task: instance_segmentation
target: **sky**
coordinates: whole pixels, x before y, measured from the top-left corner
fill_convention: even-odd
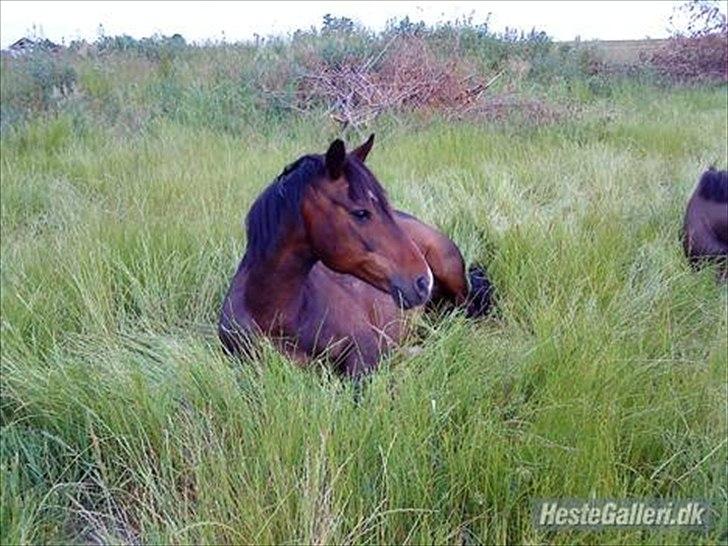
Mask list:
[[[98,36],[101,24],[106,35],[128,34],[138,39],[156,33],[168,35],[180,33],[189,41],[219,40],[224,36],[227,41],[251,39],[256,34],[263,36],[286,34],[296,29],[320,25],[324,13],[348,17],[372,29],[382,29],[389,19],[407,15],[414,21],[422,20],[430,24],[471,15],[475,22],[484,22],[490,13],[491,28],[502,30],[507,27],[529,30],[533,28],[546,31],[554,40],[591,39],[625,39],[660,38],[668,35],[668,19],[678,1],[528,1],[508,2],[490,1],[448,2],[422,1],[248,1],[244,2],[218,1],[205,2],[197,1],[32,1],[0,0],[0,47],[4,48],[23,36],[39,35],[59,43],[81,38],[92,40]]]

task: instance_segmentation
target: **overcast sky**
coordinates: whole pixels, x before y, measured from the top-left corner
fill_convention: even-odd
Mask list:
[[[348,17],[372,29],[381,29],[390,18],[408,15],[413,20],[434,23],[472,14],[475,22],[483,22],[491,12],[490,24],[497,30],[509,27],[529,30],[534,27],[545,31],[556,40],[570,40],[578,36],[584,39],[624,39],[659,38],[667,35],[668,19],[678,1],[556,1],[552,2],[534,1],[509,2],[487,1],[468,2],[372,1],[306,2],[302,1],[246,2],[90,1],[29,1],[1,0],[0,5],[0,46],[4,48],[19,38],[31,34],[34,24],[39,34],[56,42],[69,42],[77,38],[96,39],[100,23],[107,35],[128,34],[137,38],[159,33],[170,35],[178,32],[189,40],[219,39],[224,35],[229,42],[259,35],[284,34],[293,30],[320,24],[325,13]]]

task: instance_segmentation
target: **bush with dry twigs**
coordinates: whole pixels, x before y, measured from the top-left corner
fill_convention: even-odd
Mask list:
[[[385,112],[393,113],[406,111],[437,110],[455,114],[472,106],[501,73],[485,75],[478,71],[475,65],[454,55],[437,55],[423,38],[416,37],[393,37],[378,54],[360,61],[353,60],[333,65],[319,59],[299,77],[296,94],[297,108],[304,110],[323,107],[333,119],[345,125],[357,125],[368,122]]]
[[[713,0],[691,0],[680,5],[675,15],[687,17],[686,29],[675,28],[673,37],[657,50],[644,59],[655,68],[659,74],[671,80],[683,83],[716,81],[721,82],[728,82],[728,22],[724,13],[720,10],[719,3]]]

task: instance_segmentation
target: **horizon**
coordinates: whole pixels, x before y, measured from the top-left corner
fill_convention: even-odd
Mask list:
[[[183,2],[174,4],[174,11],[169,10],[170,2],[130,2],[126,1],[92,2],[65,1],[61,2],[4,0],[0,5],[0,47],[5,48],[22,38],[45,38],[55,43],[66,45],[75,40],[92,42],[100,36],[128,35],[137,39],[151,36],[180,34],[190,43],[251,41],[257,38],[285,37],[299,29],[320,28],[325,14],[349,18],[355,23],[373,31],[383,30],[389,21],[408,17],[414,22],[423,21],[429,26],[470,18],[475,25],[486,22],[494,32],[502,32],[507,28],[527,32],[531,30],[542,31],[555,41],[623,40],[662,39],[670,36],[669,19],[681,2],[669,0],[622,2],[598,1],[580,4],[565,1],[539,2],[529,1],[509,3],[495,1],[461,2],[425,2],[405,1],[383,2],[290,2]]]

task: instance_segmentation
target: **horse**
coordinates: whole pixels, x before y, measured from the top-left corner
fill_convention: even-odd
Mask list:
[[[277,348],[303,367],[322,353],[335,363],[335,371],[355,379],[376,370],[383,354],[401,342],[407,333],[406,315],[421,311],[426,304],[441,302],[464,307],[469,316],[483,315],[489,311],[492,288],[481,268],[470,268],[473,290],[469,288],[462,253],[447,236],[413,216],[393,209],[383,187],[364,163],[374,143],[373,133],[362,145],[347,153],[343,140],[333,140],[325,154],[306,154],[292,163],[255,199],[246,218],[247,246],[224,299],[217,329],[225,352],[242,357],[257,336],[268,336]]]
[[[709,262],[718,263],[718,277],[724,280],[728,279],[728,171],[719,171],[712,167],[703,173],[688,202],[685,213],[682,234],[682,241],[685,254],[693,267],[697,267]]]

